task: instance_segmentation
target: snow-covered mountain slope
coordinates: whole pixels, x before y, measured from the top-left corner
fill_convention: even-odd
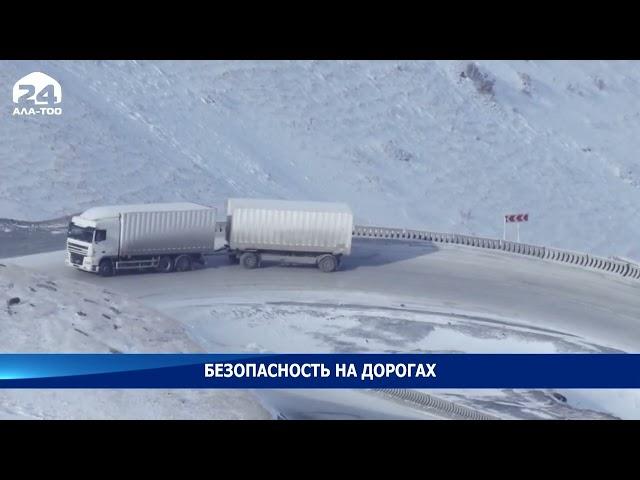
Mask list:
[[[352,205],[359,223],[414,227],[501,237],[505,213],[529,212],[531,221],[520,229],[522,241],[640,259],[636,238],[640,232],[636,211],[640,198],[640,167],[636,157],[640,142],[640,62],[491,61],[259,62],[43,62],[0,62],[0,218],[48,219],[106,203],[185,200],[212,204],[232,195],[345,201]],[[12,117],[11,88],[18,78],[33,71],[44,71],[58,80],[63,88],[62,117]]]
[[[189,339],[183,326],[176,321],[136,302],[104,288],[50,276],[14,265],[0,263],[0,351],[4,353],[83,353],[199,352],[203,350]],[[251,393],[239,391],[147,390],[50,390],[45,396],[39,390],[1,390],[0,395],[0,418],[247,418],[270,418]]]

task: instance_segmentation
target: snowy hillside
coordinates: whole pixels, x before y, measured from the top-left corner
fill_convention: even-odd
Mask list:
[[[353,207],[359,223],[411,227],[501,237],[503,214],[529,212],[531,222],[521,228],[521,241],[640,259],[640,227],[636,213],[640,198],[640,169],[636,153],[640,148],[640,62],[456,61],[420,62],[28,62],[0,62],[0,217],[34,220],[53,218],[102,203],[185,200],[214,204],[231,195],[346,201]],[[12,117],[11,88],[18,78],[33,71],[42,71],[58,79],[64,91],[62,117]]]
[[[49,276],[13,265],[0,263],[0,351],[4,353],[91,353],[200,352],[200,348],[189,339],[183,327],[176,321],[107,289]],[[186,418],[270,418],[251,393],[238,391],[142,390],[49,390],[45,396],[40,390],[5,390],[0,391],[0,418]]]

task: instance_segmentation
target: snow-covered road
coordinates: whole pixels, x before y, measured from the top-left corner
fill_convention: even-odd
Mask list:
[[[314,268],[271,266],[249,271],[227,263],[226,257],[213,257],[205,268],[194,272],[165,274],[128,274],[106,279],[68,268],[63,263],[63,251],[2,260],[45,271],[52,275],[100,285],[128,296],[179,320],[202,349],[214,352],[265,351],[280,352],[379,351],[553,352],[640,351],[640,301],[637,296],[640,282],[532,258],[465,247],[378,240],[357,240],[341,271],[326,275]],[[295,402],[284,393],[270,392],[265,401],[286,409],[296,404],[295,412],[288,410],[283,415],[300,419],[309,415],[300,391]],[[326,393],[324,399],[333,406],[343,400],[351,405],[345,411],[352,411],[365,397],[356,392]],[[640,416],[633,391],[630,396],[617,402],[623,405],[609,413],[625,416]],[[581,404],[607,412],[606,399],[597,403],[588,395],[578,396]],[[546,409],[546,416],[572,417],[565,404]],[[523,416],[507,412],[488,402],[483,411],[504,416]],[[524,394],[522,403],[516,402],[522,411],[542,402]],[[317,411],[324,397],[315,394],[312,404]],[[460,392],[449,392],[460,402]]]
[[[63,252],[53,252],[5,260],[25,266],[44,270],[53,275],[101,285],[134,297],[151,306],[182,319],[193,316],[194,309],[213,305],[250,304],[292,305],[310,303],[341,307],[392,308],[397,312],[453,315],[478,322],[525,327],[529,330],[548,333],[625,351],[640,351],[640,283],[606,274],[515,255],[456,246],[438,247],[417,243],[371,240],[356,240],[352,257],[345,258],[342,271],[328,275],[309,267],[283,267],[275,265],[251,271],[227,263],[226,257],[214,257],[205,269],[187,273],[157,274],[128,274],[106,279],[72,269],[63,264]],[[276,336],[273,341],[261,337],[262,348],[273,351],[301,350],[301,345]],[[206,319],[212,330],[222,320]],[[245,347],[239,341],[228,345],[229,349]]]

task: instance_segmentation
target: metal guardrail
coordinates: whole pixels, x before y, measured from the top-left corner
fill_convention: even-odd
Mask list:
[[[499,420],[499,417],[480,412],[471,408],[457,404],[451,401],[436,397],[420,391],[403,389],[378,389],[372,391],[388,397],[408,403],[421,409],[425,409],[428,413],[434,413],[447,416],[452,419],[483,420]]]
[[[539,258],[556,262],[574,265],[589,269],[610,273],[629,278],[640,279],[640,266],[629,261],[602,257],[560,249],[496,239],[459,234],[370,226],[355,226],[353,232],[353,238],[386,239],[392,239],[426,241],[436,243],[461,245],[480,248],[497,250]]]

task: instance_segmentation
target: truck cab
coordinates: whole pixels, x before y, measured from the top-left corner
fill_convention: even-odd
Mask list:
[[[117,216],[99,218],[89,210],[82,215],[73,217],[68,226],[66,264],[90,272],[97,272],[101,261],[105,257],[110,258],[117,257],[118,253],[120,224]]]

